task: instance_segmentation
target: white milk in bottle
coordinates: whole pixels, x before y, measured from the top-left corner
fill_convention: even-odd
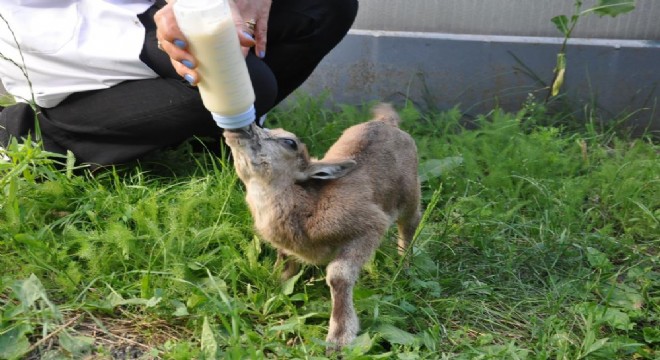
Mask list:
[[[254,106],[255,96],[244,57],[241,51],[238,37],[229,6],[228,0],[177,0],[172,7],[179,27],[186,37],[190,51],[195,57],[197,61],[197,70],[200,76],[198,86],[204,105],[212,114],[219,127],[230,129],[241,128],[250,125],[255,119],[255,111]]]

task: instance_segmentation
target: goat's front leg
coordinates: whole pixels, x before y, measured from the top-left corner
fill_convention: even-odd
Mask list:
[[[337,350],[353,341],[359,330],[359,321],[353,303],[353,289],[363,265],[372,255],[379,242],[379,237],[357,240],[342,249],[334,260],[330,262],[327,268],[326,281],[331,290],[332,310],[329,325],[329,330],[326,341],[333,344],[327,351],[332,352]]]
[[[348,261],[340,260],[336,260],[328,265],[327,270],[326,281],[331,290],[332,308],[329,325],[329,329],[326,341],[335,345],[329,349],[330,352],[339,349],[343,346],[349,344],[356,336],[359,329],[359,321],[353,305],[353,288],[359,273],[359,268],[356,269],[356,265]]]

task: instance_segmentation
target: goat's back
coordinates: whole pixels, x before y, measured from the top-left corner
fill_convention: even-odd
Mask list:
[[[371,202],[380,205],[385,212],[390,218],[394,218],[402,212],[408,212],[417,211],[419,200],[419,193],[417,148],[413,139],[410,135],[398,127],[399,116],[389,104],[381,104],[374,109],[374,119],[348,128],[337,141],[328,151],[322,160],[352,159],[356,161],[356,169],[343,178],[339,179],[345,185],[356,190],[350,192],[355,201]]]

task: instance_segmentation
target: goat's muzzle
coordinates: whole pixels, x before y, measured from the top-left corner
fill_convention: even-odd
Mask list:
[[[252,138],[255,134],[255,128],[257,125],[253,123],[245,127],[234,129],[224,129],[223,134],[226,139],[233,138],[245,139]]]

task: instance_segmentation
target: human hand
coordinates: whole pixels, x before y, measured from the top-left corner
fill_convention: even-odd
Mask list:
[[[176,72],[189,82],[192,85],[196,85],[200,81],[200,76],[196,70],[197,62],[194,56],[189,51],[189,46],[184,35],[178,26],[172,7],[171,2],[154,14],[154,19],[157,29],[156,33],[160,49],[167,53]],[[237,27],[237,31],[244,56],[246,55],[249,48],[255,45],[255,40],[251,37],[245,34],[245,26],[237,8],[233,1],[229,1],[234,21]]]
[[[246,30],[253,32],[256,43],[255,49],[255,53],[261,58],[265,57],[266,52],[267,34],[268,22],[272,0],[235,0],[236,5],[240,13],[241,18],[237,19],[234,18],[235,23],[238,20],[237,27],[241,25],[245,26]],[[254,22],[254,29],[249,29],[248,21]]]

